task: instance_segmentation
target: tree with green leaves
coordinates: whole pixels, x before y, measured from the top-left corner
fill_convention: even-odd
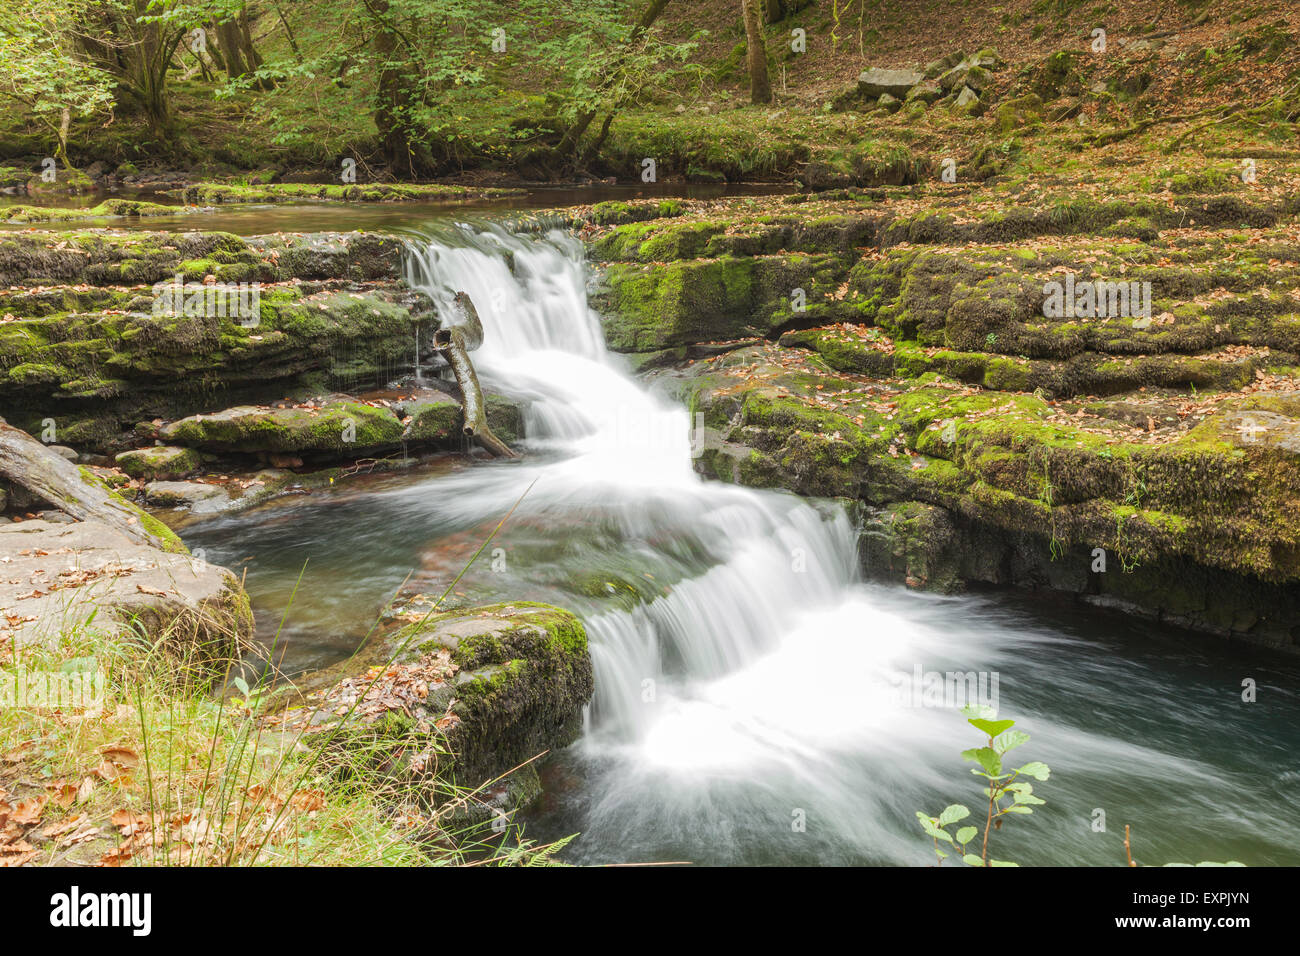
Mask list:
[[[0,96],[20,106],[29,117],[48,129],[54,139],[54,156],[67,169],[72,168],[68,156],[68,140],[72,118],[110,112],[113,102],[114,81],[73,46],[66,29],[79,6],[60,0],[21,0],[4,8],[0,15],[0,61],[4,68],[0,75]]]
[[[99,0],[93,3],[76,5],[80,13],[71,19],[68,28],[81,50],[101,69],[115,78],[119,94],[124,94],[129,104],[139,110],[155,133],[166,134],[172,121],[167,76],[174,64],[174,59],[192,25],[168,14],[178,5],[172,0]]]

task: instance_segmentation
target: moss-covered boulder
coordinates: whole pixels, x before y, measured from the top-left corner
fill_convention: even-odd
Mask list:
[[[207,451],[251,453],[264,452],[348,455],[361,454],[399,446],[403,437],[403,425],[391,409],[355,401],[335,401],[318,405],[279,407],[238,406],[215,413],[195,415],[164,426],[159,433],[164,440]]]
[[[202,461],[200,453],[194,449],[171,446],[153,446],[121,453],[116,456],[117,465],[129,476],[145,480],[173,480],[188,477],[198,470]]]
[[[404,426],[403,441],[447,449],[459,448],[463,438],[464,417],[461,402],[448,394],[442,397],[422,397],[399,406],[399,413],[409,419]],[[496,436],[507,443],[517,441],[523,434],[522,411],[518,402],[489,392],[484,398],[489,425]]]
[[[528,601],[437,613],[400,626],[374,641],[358,659],[307,680],[324,688],[310,725],[336,734],[338,748],[366,747],[366,754],[379,754],[387,772],[401,779],[421,781],[425,801],[436,804],[449,798],[448,780],[462,787],[475,787],[539,756],[572,743],[581,732],[582,710],[592,695],[593,681],[585,628],[574,615],[558,608]],[[535,776],[524,773],[525,791],[535,796]]]
[[[860,510],[858,549],[860,563],[866,572],[874,577],[899,580],[911,587],[942,592],[960,591],[964,582],[961,572],[961,555],[958,538],[951,515],[942,508],[918,502],[898,502],[879,508],[865,507]]]

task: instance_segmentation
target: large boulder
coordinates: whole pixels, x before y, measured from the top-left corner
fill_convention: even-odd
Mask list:
[[[316,406],[269,407],[239,406],[215,413],[195,415],[163,426],[160,433],[165,440],[210,451],[250,453],[288,452],[351,455],[400,445],[404,430],[399,418],[388,408],[347,400],[340,400]]]
[[[305,679],[306,685],[322,687],[311,713],[302,713],[297,722],[315,732],[332,731],[340,753],[356,753],[355,741],[365,739],[367,752],[377,755],[385,772],[402,779],[423,781],[423,799],[436,805],[446,799],[445,781],[454,778],[459,786],[473,786],[493,780],[545,753],[573,743],[581,732],[583,710],[594,688],[585,628],[575,615],[558,608],[529,601],[427,614],[409,613],[410,623],[399,622],[354,659]],[[531,769],[509,776],[529,796],[536,796],[536,778]],[[523,802],[517,785],[511,802]]]
[[[456,451],[464,444],[462,405],[456,397],[430,389],[420,389],[412,399],[388,405],[365,403],[344,395],[329,396],[294,405],[270,406],[236,406],[216,413],[195,415],[161,426],[158,437],[175,444],[214,453],[256,454],[287,467],[299,467],[305,458],[336,460],[361,456],[406,445]],[[518,440],[523,434],[522,413],[519,403],[499,395],[485,395],[488,423],[497,436],[508,443]]]

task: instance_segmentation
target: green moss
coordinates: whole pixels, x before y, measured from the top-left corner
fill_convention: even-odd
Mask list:
[[[343,202],[456,201],[514,196],[524,193],[522,189],[487,187],[470,187],[438,184],[382,183],[349,185],[287,184],[273,184],[253,186],[239,184],[197,183],[171,192],[187,203],[197,205],[244,203],[274,203],[290,201],[318,200]]]

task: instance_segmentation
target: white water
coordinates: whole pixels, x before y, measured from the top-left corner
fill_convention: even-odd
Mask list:
[[[1121,660],[1000,606],[970,599],[937,599],[864,584],[857,578],[853,529],[840,509],[703,480],[693,471],[686,411],[638,385],[604,347],[598,317],[588,308],[581,245],[568,235],[522,238],[492,226],[456,229],[420,243],[407,275],[450,315],[455,292],[468,292],[484,324],[485,342],[475,359],[485,387],[529,398],[527,455],[521,463],[483,464],[375,499],[401,526],[379,529],[373,514],[332,532],[360,555],[498,518],[532,485],[513,522],[543,529],[595,571],[652,580],[653,598],[629,611],[593,602],[585,615],[597,684],[583,739],[557,760],[564,776],[540,825],[553,837],[580,830],[575,859],[927,863],[927,850],[913,812],[979,796],[957,752],[978,742],[955,709],[900,705],[894,689],[915,671],[999,671],[1002,711],[1035,735],[1030,758],[1054,765],[1051,833],[1039,817],[1016,819],[1011,830],[1040,837],[1031,847],[1008,838],[1026,862],[1116,862],[1121,851],[1107,836],[1089,840],[1091,814],[1098,805],[1147,826],[1152,851],[1174,859],[1285,845],[1286,833],[1268,813],[1284,788],[1266,775],[1256,793],[1231,774],[1234,752],[1211,764],[1197,728],[1244,719],[1222,711],[1221,690],[1202,674],[1180,675],[1175,694],[1155,661]],[[1229,789],[1239,807],[1258,807],[1225,824],[1215,811]],[[545,579],[545,569],[514,564],[523,582]]]
[[[765,749],[782,736],[780,706],[761,707],[764,671],[795,635],[839,606],[853,577],[853,532],[842,513],[823,514],[793,496],[758,492],[705,481],[693,472],[690,425],[686,411],[651,394],[625,374],[619,359],[605,351],[598,317],[587,307],[585,270],[579,242],[559,232],[533,242],[496,230],[465,234],[461,248],[433,245],[411,264],[408,280],[434,297],[443,314],[453,314],[452,296],[461,289],[473,298],[484,326],[485,342],[474,358],[485,387],[522,389],[534,402],[525,420],[530,445],[557,453],[543,465],[481,470],[465,478],[475,484],[474,507],[503,510],[536,478],[520,514],[561,511],[617,523],[624,538],[645,542],[670,534],[687,536],[720,558],[704,572],[678,583],[669,594],[631,612],[611,612],[588,619],[597,689],[589,720],[588,746],[631,746],[650,761],[698,766],[705,755],[733,747]],[[730,706],[750,730],[739,732],[727,717],[702,717],[697,728],[686,714]],[[666,676],[662,660],[668,649],[680,660],[679,674]],[[513,274],[500,254],[506,251],[514,262]],[[725,694],[737,694],[734,705],[724,704]]]

